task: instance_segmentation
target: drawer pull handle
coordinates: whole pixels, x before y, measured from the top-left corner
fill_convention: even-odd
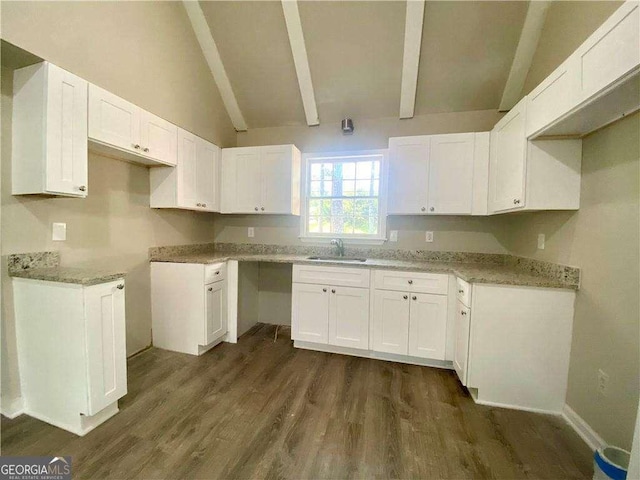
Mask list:
[[[417,300],[417,296],[412,296],[412,298],[414,301]]]
[[[335,294],[337,292],[335,291],[337,290],[333,289],[332,288],[331,293]]]
[[[118,286],[117,284],[117,288],[121,290],[124,289],[124,284],[119,284]]]
[[[408,284],[411,284],[409,285],[413,284],[413,280],[408,280]]]
[[[408,299],[408,295],[404,295],[403,298],[403,299],[407,300]]]

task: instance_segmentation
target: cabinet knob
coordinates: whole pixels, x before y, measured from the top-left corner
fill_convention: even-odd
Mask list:
[[[83,186],[79,186],[78,189],[83,192],[86,191],[86,186],[82,185]]]
[[[327,289],[325,288],[322,289],[323,292],[327,292]]]
[[[118,283],[117,288],[121,290],[124,289],[124,284],[119,284]]]
[[[421,210],[421,211],[425,212],[423,211],[426,211],[426,207],[422,207]]]
[[[264,211],[266,209],[263,207],[261,207],[261,211]]]
[[[213,291],[213,289],[214,288],[210,287],[209,286],[208,291]]]
[[[141,148],[139,144],[132,144],[133,148],[135,149],[139,149]]]
[[[464,290],[458,290],[458,293],[463,294],[464,292]]]
[[[201,207],[203,205],[201,203],[197,203],[196,205],[197,207]]]
[[[206,207],[207,205],[206,204],[202,204],[202,207]]]
[[[411,284],[409,285],[413,284],[413,280],[408,280],[408,284]]]
[[[255,207],[254,210],[257,211],[260,209],[257,207]]]
[[[147,147],[146,147],[142,150],[146,153],[147,152],[149,152],[149,148]]]
[[[403,298],[403,299],[407,300],[408,299],[408,295],[404,295]]]
[[[432,212],[436,209],[434,207],[430,207],[430,211]]]
[[[412,300],[417,300],[417,296],[412,296]]]
[[[518,204],[520,204],[520,200],[518,199],[514,199],[513,203],[517,205]]]
[[[331,293],[335,293],[334,294],[337,292],[335,291],[337,290],[333,289],[332,288]]]
[[[462,312],[461,310],[461,315],[466,315],[467,313],[467,312],[463,310]]]
[[[220,273],[220,271],[216,271],[215,274],[215,275],[219,275]]]

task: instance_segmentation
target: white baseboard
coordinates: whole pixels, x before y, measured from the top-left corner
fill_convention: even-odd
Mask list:
[[[24,406],[22,397],[18,397],[13,399],[0,399],[0,414],[10,419],[13,419],[23,414],[24,412]]]
[[[566,403],[563,409],[562,416],[565,420],[585,442],[591,448],[592,452],[607,445],[606,442],[595,432],[591,426],[574,411]]]

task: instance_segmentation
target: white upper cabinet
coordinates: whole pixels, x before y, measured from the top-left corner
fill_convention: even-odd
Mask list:
[[[178,129],[177,151],[177,168],[169,167],[153,168],[150,172],[151,195],[150,204],[152,208],[173,208],[215,212],[219,211],[220,181],[220,149],[215,145],[182,129]]]
[[[145,111],[141,111],[140,142],[142,153],[145,156],[156,159],[162,163],[169,165],[177,165],[177,137],[178,127],[163,119]]]
[[[300,209],[300,152],[294,145],[281,145],[277,146],[229,148],[222,150],[222,202],[221,207],[222,213],[252,213],[285,214],[299,215]]]
[[[582,140],[526,140],[527,97],[525,97],[506,115],[496,125],[491,133],[489,180],[489,213],[499,213],[520,210],[571,210],[579,208],[582,146]]]
[[[635,0],[629,0],[623,4],[564,62],[528,95],[527,127],[526,132],[529,138],[560,136],[584,136],[640,108],[640,12],[640,4]]]
[[[44,62],[16,70],[14,76],[12,157],[12,194],[45,194],[84,197],[88,194],[87,171],[87,82],[80,78],[48,62]]]
[[[89,87],[89,138],[93,143],[95,150],[104,153],[115,154],[126,160],[150,166],[165,165],[176,165],[177,151],[177,127],[164,120],[145,111],[133,104],[92,84]]]
[[[389,182],[388,213],[399,215],[426,214],[456,215],[487,214],[486,199],[489,150],[488,133],[464,133],[457,134],[390,138]]]
[[[422,214],[427,213],[428,195],[427,195],[429,168],[430,136],[413,136],[411,137],[398,137],[389,139],[389,162],[388,201],[387,210],[389,215]]]
[[[525,185],[524,181],[527,139],[525,135],[526,101],[521,101],[498,122],[491,133],[490,152],[490,196],[489,201],[490,209],[495,212],[524,207],[524,193]]]

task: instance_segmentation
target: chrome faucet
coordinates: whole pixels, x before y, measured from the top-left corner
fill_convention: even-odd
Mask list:
[[[342,239],[336,238],[338,239],[332,239],[330,243],[335,246],[337,247],[339,257],[344,257],[344,244]]]

